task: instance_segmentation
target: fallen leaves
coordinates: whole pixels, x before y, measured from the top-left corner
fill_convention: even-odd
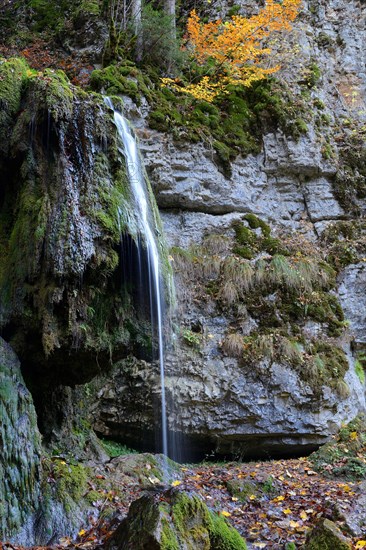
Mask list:
[[[197,466],[185,466],[180,468],[180,479],[173,480],[170,487],[180,487],[187,491],[199,494],[209,507],[237,528],[253,549],[280,550],[290,541],[298,548],[304,544],[307,531],[321,518],[335,518],[337,513],[345,511],[351,506],[353,496],[356,492],[358,485],[349,481],[331,480],[314,473],[307,459],[275,461],[255,464],[247,463],[234,463],[223,465],[209,464]],[[118,523],[111,521],[90,517],[88,526],[79,531],[77,539],[73,541],[67,537],[62,538],[51,550],[90,550],[102,547]],[[141,487],[134,484],[129,486],[123,482],[118,494],[110,490],[99,488],[101,498],[95,503],[101,518],[105,506],[112,507],[120,521],[126,515],[129,504],[141,495]],[[356,550],[366,549],[366,540],[356,540],[353,545]],[[154,490],[159,480],[152,475],[151,469],[146,468],[150,475],[148,480]],[[105,477],[99,472],[94,478],[102,483]],[[5,550],[21,550],[17,547],[4,547]],[[230,492],[229,488],[238,490],[238,493]],[[92,482],[90,490],[97,490]],[[339,519],[337,525],[342,528],[342,523]],[[46,548],[36,550],[50,550]]]
[[[204,468],[200,467],[198,475],[194,467],[183,472],[183,485],[186,490],[192,490],[200,494],[209,506],[228,518],[228,520],[254,548],[280,549],[288,542],[292,540],[297,547],[304,544],[307,531],[322,517],[335,518],[337,510],[345,510],[351,506],[351,497],[355,491],[355,484],[326,479],[314,472],[306,458],[301,460],[275,461],[258,464],[233,464],[218,468],[214,465],[208,465]],[[239,490],[235,495],[229,492],[233,487]],[[357,548],[364,548],[363,542],[359,540]],[[245,489],[252,490],[245,493]],[[240,486],[244,487],[241,493]]]
[[[172,487],[176,487],[180,485],[183,482],[179,480],[176,480],[172,482],[171,485]]]

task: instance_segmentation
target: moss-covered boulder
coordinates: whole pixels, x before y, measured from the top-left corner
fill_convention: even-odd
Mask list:
[[[327,519],[322,520],[308,533],[304,547],[304,550],[350,550],[352,547],[351,541],[345,537],[336,525],[331,521]]]
[[[206,505],[197,497],[171,489],[163,493],[147,494],[132,503],[127,517],[118,528],[112,537],[108,545],[109,550],[120,550],[132,548],[136,550],[245,550],[247,545],[236,530],[228,525],[222,516],[216,515],[209,511]]]
[[[36,415],[31,396],[24,383],[18,360],[10,346],[0,338],[0,541],[18,535],[24,528],[37,507],[40,494],[40,467],[41,441],[36,421]]]
[[[327,477],[342,477],[349,480],[362,479],[366,479],[366,465],[363,458],[366,451],[366,419],[365,414],[360,413],[357,417],[347,424],[343,424],[339,431],[334,437],[318,450],[310,455],[310,459],[313,463],[313,467]]]

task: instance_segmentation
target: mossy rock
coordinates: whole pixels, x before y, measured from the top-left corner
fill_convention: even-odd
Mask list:
[[[107,544],[108,550],[121,550],[131,548],[136,550],[246,550],[246,544],[237,531],[228,525],[223,517],[209,511],[207,507],[198,497],[179,492],[173,489],[169,489],[163,493],[153,494],[147,494],[132,503],[127,517],[116,530]]]
[[[0,338],[0,409],[1,431],[0,472],[0,540],[6,540],[21,530],[38,507],[40,496],[41,456],[41,438],[38,430],[36,415],[31,395],[25,385],[20,369],[19,363],[11,347]]]
[[[359,414],[356,418],[347,424],[342,426],[337,434],[317,451],[310,455],[310,459],[315,469],[328,477],[342,478],[351,480],[366,479],[366,466],[360,457],[364,455],[366,450],[366,423],[364,414]]]
[[[320,521],[307,535],[304,550],[352,550],[352,544],[350,540],[345,537],[335,523],[327,519],[326,519]]]

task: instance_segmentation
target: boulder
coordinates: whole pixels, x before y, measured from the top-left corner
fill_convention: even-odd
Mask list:
[[[109,550],[166,550],[170,549],[179,550],[247,550],[245,542],[236,530],[227,524],[224,518],[209,511],[207,507],[197,496],[170,489],[164,492],[146,494],[131,504],[128,515],[114,533],[105,547]]]
[[[304,547],[304,550],[352,550],[352,544],[350,540],[344,536],[338,527],[331,521],[327,519],[323,519],[308,533]]]

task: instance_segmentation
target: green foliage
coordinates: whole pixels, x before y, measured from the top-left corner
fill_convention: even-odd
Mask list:
[[[175,24],[170,16],[166,14],[161,10],[156,10],[151,4],[143,5],[141,21],[141,51],[137,52],[137,56],[140,64],[159,68],[162,72],[171,71],[173,66],[181,65],[183,53],[180,48],[180,44],[172,32],[172,25]]]
[[[100,439],[100,441],[104,449],[111,458],[112,458],[129,454],[137,453],[138,452],[134,450],[129,448],[125,445],[115,441],[104,439]]]
[[[321,77],[321,72],[319,66],[313,61],[312,61],[309,66],[304,69],[304,81],[305,85],[309,88],[314,88],[319,81]]]
[[[68,12],[70,5],[70,0],[29,0],[28,6],[31,10],[33,21],[33,30],[37,32],[43,31],[47,29],[53,31],[61,29],[64,23],[65,17],[65,12]]]
[[[352,263],[356,263],[366,255],[366,223],[358,219],[349,221],[338,221],[328,227],[322,235],[322,239],[327,248],[327,253],[328,261],[334,266],[337,271]]]
[[[339,150],[339,168],[334,183],[333,188],[337,198],[344,209],[355,216],[359,216],[361,212],[360,207],[360,201],[366,197],[366,147],[365,143],[366,131],[366,125],[360,125],[357,121],[344,119],[342,130],[338,136],[337,142],[340,143]]]
[[[200,335],[196,333],[189,329],[186,328],[182,330],[182,337],[185,342],[190,346],[194,348],[199,348],[201,341]]]
[[[260,369],[273,362],[285,363],[297,371],[301,379],[310,385],[316,398],[321,398],[323,386],[331,386],[343,400],[349,395],[349,389],[344,380],[344,376],[349,367],[347,357],[338,344],[329,345],[327,335],[334,338],[342,335],[347,327],[342,308],[336,296],[330,292],[335,287],[336,271],[322,259],[322,254],[313,245],[296,243],[284,238],[278,240],[286,255],[270,252],[267,247],[268,239],[272,239],[269,225],[250,213],[233,224],[235,235],[233,244],[222,236],[212,235],[210,241],[207,237],[201,246],[195,246],[186,252],[180,249],[172,250],[176,272],[189,284],[193,284],[194,297],[198,300],[214,299],[219,310],[223,310],[233,320],[222,342],[222,351],[226,354],[237,358],[241,366]],[[321,324],[321,332],[315,342],[303,333],[303,325],[310,319]],[[256,329],[244,337],[241,328],[249,314],[256,322]],[[250,260],[238,255],[238,247],[245,247],[250,253]],[[230,247],[234,253],[230,255]]]

